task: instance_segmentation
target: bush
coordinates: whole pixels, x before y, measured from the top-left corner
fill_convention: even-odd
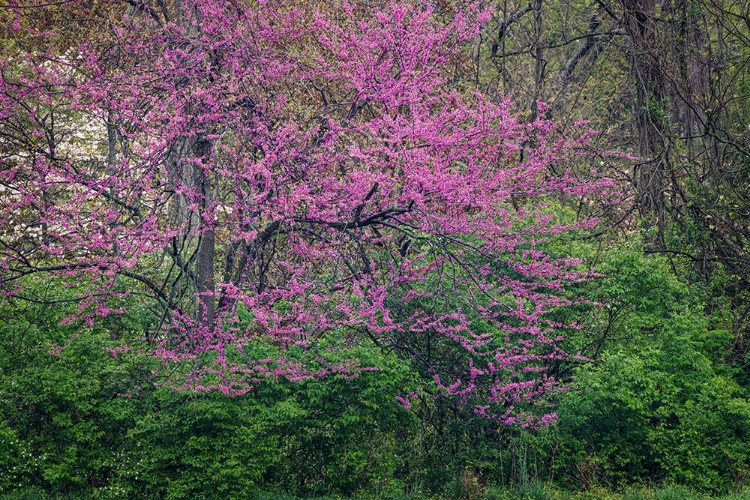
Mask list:
[[[586,488],[596,484],[626,485],[635,481],[669,481],[705,491],[717,492],[741,485],[747,479],[750,450],[746,445],[750,437],[750,404],[745,393],[721,361],[731,335],[703,312],[699,294],[687,289],[673,278],[664,260],[653,256],[645,258],[637,247],[619,249],[606,256],[601,268],[607,276],[597,284],[604,306],[597,312],[599,327],[606,330],[606,337],[593,338],[601,344],[599,359],[576,370],[574,389],[560,397],[560,420],[554,438],[558,453],[555,459],[555,471],[577,487]]]

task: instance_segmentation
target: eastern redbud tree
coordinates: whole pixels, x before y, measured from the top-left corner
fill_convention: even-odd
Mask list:
[[[479,414],[507,423],[545,423],[552,417],[521,411],[519,404],[540,399],[557,384],[544,367],[568,356],[558,347],[565,324],[554,321],[549,314],[572,303],[565,286],[586,278],[574,259],[548,256],[541,244],[553,235],[590,228],[593,220],[561,225],[549,208],[550,199],[588,196],[602,187],[602,182],[580,180],[571,166],[591,135],[585,130],[559,132],[555,123],[540,117],[529,123],[512,114],[509,101],[487,98],[461,79],[465,52],[489,15],[472,2],[439,8],[431,2],[328,2],[322,7],[295,1],[208,0],[126,1],[80,41],[61,48],[53,27],[41,30],[28,21],[28,7],[42,8],[42,2],[17,1],[13,31],[36,44],[7,53],[0,67],[0,279],[5,297],[24,297],[24,279],[37,274],[75,283],[80,313],[68,320],[91,324],[113,315],[129,315],[127,295],[147,296],[154,319],[144,337],[152,354],[167,363],[186,367],[171,382],[179,387],[241,394],[263,379],[296,380],[333,373],[351,376],[370,368],[344,356],[326,358],[335,337],[341,347],[366,344],[393,351],[418,366],[437,395],[457,397]],[[275,354],[258,360],[258,345]]]

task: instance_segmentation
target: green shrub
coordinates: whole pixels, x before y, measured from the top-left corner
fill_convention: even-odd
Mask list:
[[[706,491],[717,492],[735,487],[748,477],[747,471],[750,455],[750,405],[746,394],[721,362],[731,335],[704,313],[698,293],[688,289],[673,278],[664,260],[653,256],[645,258],[636,246],[608,253],[599,268],[607,275],[598,284],[604,306],[597,311],[594,322],[607,333],[595,332],[592,340],[601,344],[596,361],[576,369],[574,388],[560,397],[558,427],[549,431],[557,453],[552,471],[580,489],[594,485],[626,485],[635,482],[667,481]],[[538,445],[543,433],[535,437]]]

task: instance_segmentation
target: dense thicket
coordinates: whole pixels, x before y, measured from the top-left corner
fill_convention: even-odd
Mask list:
[[[88,1],[38,2],[15,0],[0,7],[2,25],[0,119],[0,197],[17,205],[2,213],[0,331],[0,494],[15,498],[55,495],[73,498],[251,498],[262,490],[305,496],[492,498],[497,486],[544,499],[542,485],[603,494],[645,485],[676,484],[712,494],[741,490],[750,484],[750,23],[746,0],[490,1],[476,31],[458,32],[464,2],[432,2],[429,19],[402,18],[404,41],[428,25],[441,33],[450,53],[435,55],[437,88],[395,103],[424,68],[386,57],[370,61],[389,82],[369,97],[353,63],[356,55],[400,40],[383,38],[392,19],[370,17],[373,2],[296,3],[301,13],[262,26],[245,16],[233,44],[198,23],[173,31],[169,23],[185,15],[182,1]],[[453,182],[490,183],[509,190],[495,199],[449,190],[432,199],[436,187],[401,180],[412,147],[445,164]],[[482,315],[523,298],[544,306],[545,336],[562,333],[551,352],[544,341],[519,351],[511,346],[539,324],[527,315]],[[153,224],[165,252],[128,255],[128,241],[108,237],[123,230],[134,241],[147,218],[129,200],[164,208],[167,219]],[[483,363],[482,351],[533,357],[514,374],[522,387],[505,400],[491,395],[509,383]],[[344,201],[311,189],[290,203],[313,170],[322,174],[333,157],[342,170],[328,173],[338,193],[359,193]],[[94,83],[81,95],[64,89],[71,75],[48,69],[62,60],[88,78],[94,70],[110,76],[106,86]],[[479,106],[486,115],[503,108],[505,143],[497,142],[466,112]],[[32,189],[39,171],[55,177],[74,166],[78,190]],[[427,226],[480,220],[504,218],[500,233],[468,235],[466,223],[442,232]],[[101,227],[64,222],[67,232],[48,226],[49,213],[80,214],[82,206]],[[270,202],[247,223],[239,197],[264,195]],[[107,241],[87,254],[50,249],[91,237]],[[248,51],[232,75],[218,70],[227,47]],[[143,59],[148,43],[161,43],[174,67]],[[519,168],[492,178],[465,165],[492,160],[502,173],[511,163]],[[245,192],[220,179],[242,173],[236,165],[254,169]],[[217,371],[222,348],[242,339],[241,355]],[[538,271],[550,261],[568,272],[566,287]],[[540,162],[547,136],[572,139],[550,157]],[[233,97],[223,109],[199,106],[217,89]],[[601,176],[614,180],[620,196],[593,196]],[[212,386],[242,395],[174,390],[174,384]],[[206,98],[174,100],[164,113],[154,112],[172,90]],[[431,327],[394,329],[418,318],[423,310],[435,320]],[[211,335],[210,358],[193,357],[198,339]],[[405,264],[414,277],[390,294],[378,292],[402,278]],[[236,376],[247,360],[263,360],[249,379]],[[81,116],[101,117],[104,128],[80,127]],[[599,133],[577,143],[582,120]],[[506,284],[482,299],[490,275]],[[250,2],[205,2],[241,12]],[[361,44],[335,26],[371,35]],[[311,23],[332,38],[321,42],[308,28]],[[506,423],[550,422],[538,430]],[[172,125],[170,114],[190,117],[196,121]],[[144,164],[165,172],[142,177]],[[265,160],[273,143],[281,160]],[[69,57],[83,46],[91,59]],[[270,366],[280,377],[256,376]],[[110,251],[137,264],[120,265]],[[237,81],[264,87],[238,90]],[[396,121],[383,125],[392,104]],[[465,154],[468,146],[490,152]],[[527,182],[522,193],[508,187]],[[302,131],[281,126],[305,123]]]
[[[610,216],[619,227],[638,228],[647,245],[646,252],[663,253],[676,264],[675,271],[688,283],[710,288],[707,309],[720,308],[732,315],[734,360],[742,364],[747,354],[748,304],[748,190],[750,62],[750,24],[747,1],[600,1],[587,2],[504,2],[498,6],[496,25],[483,36],[476,52],[476,76],[479,86],[510,94],[534,116],[536,98],[552,104],[547,112],[561,120],[573,121],[582,117],[591,120],[600,135],[599,150],[631,151],[640,158],[624,169],[605,161],[610,173],[618,177],[628,196]]]

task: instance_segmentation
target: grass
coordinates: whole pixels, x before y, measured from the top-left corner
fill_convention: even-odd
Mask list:
[[[486,488],[482,495],[457,497],[453,495],[445,496],[427,496],[420,492],[403,493],[395,492],[386,492],[364,493],[349,498],[353,500],[750,500],[750,489],[719,496],[714,496],[698,493],[680,486],[665,486],[656,489],[648,488],[633,489],[619,493],[598,489],[582,492],[574,492],[549,488],[543,485],[531,485],[522,490],[491,487]],[[254,500],[343,500],[343,497],[331,496],[305,498],[280,494],[267,493],[258,495]]]
[[[714,496],[698,493],[682,486],[664,486],[656,489],[648,488],[633,489],[623,492],[614,492],[598,489],[582,492],[575,492],[553,489],[539,485],[535,487],[529,487],[524,491],[503,489],[487,488],[483,496],[475,500],[750,500],[750,489],[745,489],[739,492],[718,496]]]
[[[352,496],[346,500],[750,500],[750,487],[738,492],[717,496],[712,496],[695,492],[680,486],[664,486],[656,489],[648,488],[633,489],[619,493],[598,489],[582,492],[574,492],[550,488],[541,484],[535,484],[520,490],[489,486],[481,493],[464,494],[458,497],[455,495],[429,496],[420,491],[404,492],[370,492]],[[258,492],[255,497],[247,500],[345,500],[345,496],[333,496],[301,497],[282,493],[266,492]],[[28,489],[7,495],[0,495],[0,500],[65,500],[60,496],[49,496],[36,489]]]

